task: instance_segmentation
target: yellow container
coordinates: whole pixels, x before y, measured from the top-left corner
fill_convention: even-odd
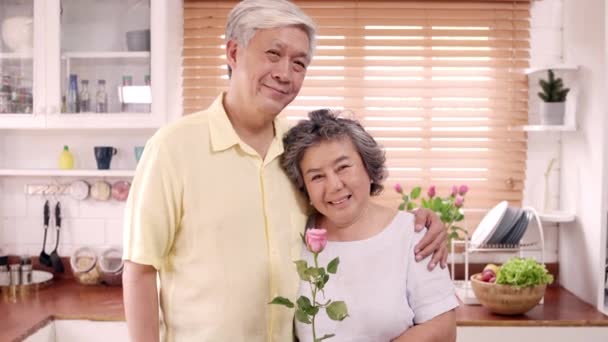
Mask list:
[[[65,170],[74,168],[74,160],[73,156],[69,150],[68,146],[66,145],[65,145],[59,157],[59,168]]]

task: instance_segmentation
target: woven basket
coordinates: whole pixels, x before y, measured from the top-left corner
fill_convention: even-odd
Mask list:
[[[493,283],[489,283],[481,281],[481,274],[478,273],[471,276],[471,284],[474,292],[480,303],[494,313],[505,315],[516,315],[526,313],[539,303],[544,294],[546,289],[546,285],[540,285],[533,287],[518,288],[510,285],[502,285]]]

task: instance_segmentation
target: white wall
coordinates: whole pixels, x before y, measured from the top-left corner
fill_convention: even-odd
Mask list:
[[[563,286],[589,303],[599,304],[599,285],[603,276],[600,271],[603,260],[599,260],[604,253],[606,237],[602,229],[605,225],[605,194],[601,193],[606,189],[605,173],[606,139],[604,134],[607,128],[606,75],[606,5],[604,0],[564,0],[564,59],[570,63],[581,65],[579,75],[582,87],[579,102],[579,131],[563,135],[563,145],[562,160],[566,161],[562,168],[562,205],[576,209],[577,221],[562,228],[559,242],[560,280]]]

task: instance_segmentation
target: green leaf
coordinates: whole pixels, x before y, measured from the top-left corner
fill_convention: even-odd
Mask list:
[[[318,268],[312,267],[308,267],[305,272],[305,275],[312,277],[315,279],[322,277],[325,275],[325,271],[324,268],[320,267]]]
[[[297,311],[296,309],[295,316],[296,320],[306,324],[311,324],[311,321],[308,314],[303,311],[298,309]]]
[[[333,274],[335,274],[337,271],[339,263],[339,257],[337,257],[330,261],[327,267],[327,272]]]
[[[323,340],[328,339],[335,336],[335,334],[326,334],[322,337],[315,340],[317,341],[314,342],[318,342]]]
[[[329,318],[335,321],[341,321],[348,316],[348,312],[346,304],[344,301],[334,301],[326,308],[326,312]]]
[[[426,199],[422,198],[421,201],[423,209],[424,208],[429,208],[429,203]]]
[[[407,210],[410,211],[414,209],[415,209],[415,204],[413,202],[409,202],[407,206]]]
[[[318,279],[315,283],[318,289],[323,290],[323,289],[325,285],[328,281],[329,280],[329,276],[328,274],[324,274],[323,276]]]
[[[310,299],[303,295],[299,297],[296,302],[298,306],[298,309],[305,310],[312,307],[312,303],[311,303]]]
[[[411,199],[407,196],[409,195],[403,195],[402,198],[405,203],[409,202],[410,200]]]
[[[410,197],[413,199],[417,199],[420,196],[421,192],[421,187],[418,186],[418,187],[413,188],[410,193]]]
[[[274,304],[281,305],[285,306],[289,308],[293,308],[294,306],[294,305],[289,299],[279,296],[277,296],[270,302],[267,304]]]
[[[301,280],[305,281],[309,281],[309,277],[306,273],[306,271],[308,267],[307,262],[304,260],[298,260],[293,262],[296,264],[297,270],[298,273]]]
[[[315,315],[318,313],[319,309],[318,307],[313,306],[310,300],[310,299],[305,296],[300,296],[297,301],[298,310],[302,311],[308,315]]]
[[[549,274],[544,264],[540,264],[531,258],[526,259],[518,258],[511,258],[501,266],[500,270],[497,275],[496,284],[511,285],[518,287],[530,287],[542,284],[551,284],[554,280],[553,276]]]
[[[405,209],[406,203],[401,203],[398,208],[398,210],[404,211],[403,210]]]
[[[440,210],[442,206],[442,201],[439,197],[435,197],[432,204],[432,208],[431,209],[436,212]]]

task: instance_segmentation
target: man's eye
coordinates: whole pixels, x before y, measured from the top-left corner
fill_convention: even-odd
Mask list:
[[[275,56],[280,56],[280,55],[277,51],[271,50],[267,51],[268,54]]]
[[[338,171],[341,171],[346,169],[350,167],[350,165],[344,164],[346,165],[341,165],[338,167]]]
[[[310,179],[313,181],[319,180],[322,179],[323,176],[321,175],[315,175]]]

